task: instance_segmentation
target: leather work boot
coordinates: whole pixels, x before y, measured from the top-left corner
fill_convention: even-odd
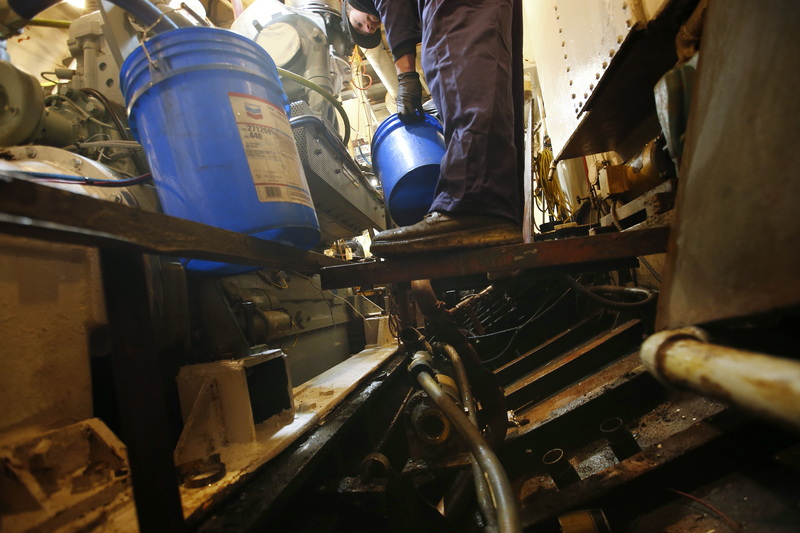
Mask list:
[[[457,249],[515,244],[522,242],[521,229],[510,221],[499,217],[479,215],[455,215],[447,213],[434,212],[426,215],[423,220],[413,225],[388,230],[378,233],[372,241],[370,249],[373,254],[380,257],[390,257],[431,252],[447,251]]]

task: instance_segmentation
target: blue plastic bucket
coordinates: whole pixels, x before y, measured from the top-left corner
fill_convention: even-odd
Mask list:
[[[249,235],[306,249],[315,245],[320,237],[319,227],[287,115],[288,103],[272,59],[259,45],[231,31],[213,28],[191,27],[162,33],[145,42],[146,51],[140,46],[125,61],[120,72],[121,88],[127,104],[132,133],[143,146],[151,167],[162,209],[166,214]],[[191,260],[186,262],[186,269],[214,275],[225,275],[255,270],[256,267]]]
[[[441,160],[445,152],[445,143],[441,124],[433,117],[426,114],[425,120],[412,124],[405,124],[394,114],[381,123],[374,135],[371,149],[373,161],[373,168],[382,185],[386,206],[393,220],[399,225],[404,226],[413,224],[421,220],[428,211],[432,203],[440,169]]]

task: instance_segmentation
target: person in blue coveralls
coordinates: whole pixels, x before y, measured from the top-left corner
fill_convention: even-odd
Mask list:
[[[462,248],[521,243],[519,194],[518,190],[511,75],[512,67],[511,31],[512,0],[343,0],[343,18],[354,42],[365,48],[374,48],[381,43],[380,26],[383,22],[398,74],[397,114],[406,123],[423,120],[421,80],[415,68],[417,44],[421,42],[421,62],[432,97],[443,120],[446,149],[432,205],[423,220],[413,225],[386,230],[377,234],[370,245],[374,255],[386,257]]]

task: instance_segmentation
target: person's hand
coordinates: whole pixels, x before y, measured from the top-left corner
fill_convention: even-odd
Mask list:
[[[398,73],[397,114],[401,121],[405,123],[411,123],[420,121],[424,119],[424,112],[422,108],[422,87],[419,75],[416,71]]]

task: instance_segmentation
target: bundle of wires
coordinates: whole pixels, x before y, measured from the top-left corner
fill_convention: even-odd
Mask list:
[[[538,186],[538,193],[535,197],[539,208],[541,212],[549,214],[552,219],[562,221],[566,221],[571,215],[571,208],[558,181],[555,176],[555,168],[553,165],[553,157],[551,149],[543,149],[536,157],[534,169],[537,176]]]

